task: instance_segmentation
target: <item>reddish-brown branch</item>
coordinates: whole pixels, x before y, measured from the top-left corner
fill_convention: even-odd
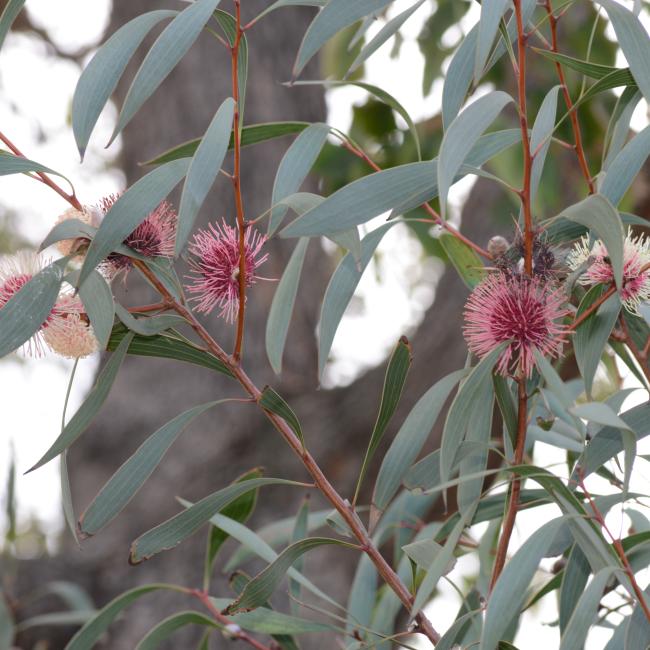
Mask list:
[[[238,640],[243,641],[257,650],[272,650],[269,646],[263,644],[255,639],[239,628],[239,626],[226,616],[221,613],[213,604],[207,592],[198,590],[190,590],[189,593],[200,601],[208,610],[214,619],[224,626],[229,626],[230,635],[233,640]]]
[[[608,527],[604,517],[598,508],[586,487],[583,475],[579,475],[579,484],[591,507],[594,518],[611,539],[613,547],[623,566],[625,572],[629,579],[640,606],[649,622],[650,622],[650,612],[643,593],[635,577],[634,572],[630,564],[620,539],[614,536]]]
[[[241,13],[240,0],[234,0],[235,8],[236,33],[231,51],[232,85],[233,98],[235,103],[233,131],[234,143],[234,167],[232,177],[235,201],[239,238],[239,272],[238,276],[239,294],[236,340],[233,354],[233,358],[238,362],[241,357],[244,333],[246,293],[246,264],[245,247],[246,227],[241,186],[241,170],[240,105],[238,56],[243,33],[241,25]]]
[[[164,310],[170,308],[169,304],[165,302],[159,302],[157,303],[127,308],[130,313],[147,313]]]
[[[519,118],[522,137],[522,145],[524,157],[524,176],[523,187],[520,193],[524,218],[524,270],[528,275],[532,275],[532,268],[534,233],[531,202],[532,157],[530,146],[527,111],[526,84],[526,36],[524,28],[521,4],[521,0],[513,0],[514,4],[517,27],[518,60],[517,73],[518,98],[519,102]]]
[[[509,545],[516,519],[519,503],[521,488],[521,480],[519,476],[513,476],[511,481],[510,494],[502,532],[497,549],[494,565],[489,588],[490,594],[505,565]],[[513,463],[520,466],[523,461],[528,420],[527,410],[528,406],[528,397],[526,389],[526,379],[523,377],[518,380],[518,421],[517,436]]]
[[[81,211],[83,208],[73,192],[71,195],[64,190],[46,174],[42,172],[36,172],[36,176],[30,176],[43,183],[52,189],[75,208]],[[24,158],[27,157],[0,131],[0,140],[17,156]]]
[[[366,553],[386,583],[398,597],[408,611],[413,606],[413,597],[406,586],[377,548],[349,502],[342,498],[328,480],[315,460],[303,445],[286,421],[268,410],[262,409],[264,414],[278,431],[312,477],[315,485],[341,516],[360,545],[361,549]],[[178,314],[182,316],[206,345],[207,349],[226,365],[248,395],[258,404],[262,394],[238,363],[223,350],[196,318],[188,308],[176,301],[145,265],[136,260],[136,266]],[[434,645],[441,638],[424,613],[420,612],[415,616],[420,630]]]
[[[577,111],[575,109],[568,88],[562,66],[560,62],[556,60],[555,65],[561,85],[563,95],[570,119],[575,141],[574,149],[576,153],[581,171],[588,185],[590,194],[594,194],[596,191],[595,185],[591,176],[586,158]],[[558,18],[554,15],[552,7],[551,0],[544,0],[544,6],[548,16],[551,34],[551,51],[558,53],[558,47],[557,26]]]
[[[600,296],[597,300],[570,324],[569,329],[574,331],[586,320],[605,302],[613,295],[616,293],[616,286],[612,284],[607,291]]]
[[[426,201],[421,207],[431,216],[431,221],[445,230],[486,259],[491,260],[493,259],[490,253],[465,236],[440,216]],[[356,147],[346,140],[343,140],[343,147],[367,163],[376,172],[382,171],[382,168],[378,165],[362,150]]]

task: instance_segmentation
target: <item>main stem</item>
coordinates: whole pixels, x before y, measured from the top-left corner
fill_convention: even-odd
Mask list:
[[[240,0],[234,0],[235,10],[236,32],[234,42],[231,48],[232,88],[233,99],[235,103],[233,131],[234,147],[234,167],[232,177],[239,238],[239,271],[238,276],[239,294],[236,339],[233,358],[238,363],[241,357],[243,341],[245,320],[246,286],[246,258],[245,251],[246,229],[247,225],[245,220],[241,187],[241,127],[238,57],[242,36]]]
[[[520,193],[524,217],[524,271],[530,276],[533,270],[532,265],[534,234],[532,215],[531,196],[532,158],[530,146],[527,112],[526,83],[526,35],[524,29],[521,5],[521,0],[513,0],[515,10],[518,36],[517,40],[518,46],[518,92],[519,114],[524,160],[524,178],[523,187]]]
[[[489,588],[490,594],[505,565],[509,545],[516,519],[521,489],[521,479],[517,476],[513,476],[510,489],[510,493],[506,515],[504,521],[503,528],[497,551]],[[528,397],[526,389],[526,377],[521,377],[518,381],[518,422],[516,444],[514,458],[514,465],[522,465],[525,447],[527,425],[527,417]]]
[[[568,88],[562,66],[559,61],[555,61],[555,65],[561,85],[563,95],[570,118],[575,142],[574,149],[576,153],[581,171],[589,188],[589,193],[594,194],[596,189],[587,164],[577,112],[574,107]],[[553,12],[551,0],[545,0],[544,5],[548,16],[551,34],[551,48],[553,52],[558,53],[558,47],[557,24],[558,19]]]

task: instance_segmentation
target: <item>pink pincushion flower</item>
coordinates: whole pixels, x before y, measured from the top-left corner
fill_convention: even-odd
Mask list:
[[[43,330],[43,338],[50,349],[57,354],[65,358],[75,359],[89,356],[99,348],[99,344],[96,338],[92,327],[89,322],[82,302],[76,297],[70,294],[62,293],[59,297]]]
[[[177,225],[177,214],[169,202],[163,201],[133,232],[124,239],[123,243],[138,253],[146,257],[159,257],[172,258],[174,254],[175,241]],[[113,253],[107,258],[104,268],[108,275],[112,277],[121,271],[128,272],[132,265],[132,259],[127,256],[117,253]],[[104,216],[110,210],[120,195],[111,195],[102,199],[99,206]]]
[[[196,310],[208,314],[216,307],[220,308],[219,316],[224,317],[230,322],[234,322],[239,306],[239,264],[240,256],[238,231],[222,220],[222,224],[209,224],[207,230],[199,230],[188,248],[196,258],[189,261],[192,273],[188,278],[191,282],[185,286],[196,303]],[[265,236],[249,228],[245,232],[244,248],[247,288],[257,281],[256,269],[267,260],[268,254],[259,255],[266,240]]]
[[[520,276],[509,276],[501,272],[491,274],[474,289],[466,305],[464,333],[469,349],[482,358],[504,342],[508,344],[498,360],[497,369],[501,375],[514,375],[520,372],[525,376],[529,377],[535,364],[534,352],[537,348],[544,356],[559,357],[569,329],[560,320],[570,312],[562,307],[566,300],[563,292],[541,278],[528,278]]]
[[[629,229],[624,244],[623,271],[623,286],[620,292],[621,299],[626,309],[633,314],[639,315],[638,309],[641,303],[650,299],[650,269],[643,270],[650,262],[650,240],[641,235],[635,237]],[[601,240],[596,240],[591,248],[589,237],[585,235],[574,247],[567,257],[567,263],[572,270],[576,270],[591,258],[592,262],[579,279],[580,284],[586,285],[605,284],[610,284],[614,282],[614,273],[608,255],[606,247]]]

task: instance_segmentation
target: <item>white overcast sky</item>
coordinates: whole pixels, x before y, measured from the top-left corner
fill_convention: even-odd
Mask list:
[[[123,186],[122,174],[110,168],[120,142],[107,151],[102,148],[112,128],[115,111],[110,107],[102,117],[83,166],[79,164],[68,120],[70,102],[79,71],[74,64],[48,56],[38,40],[24,35],[10,35],[0,56],[0,123],[3,129],[27,155],[73,178],[81,200],[88,203]],[[3,425],[0,431],[0,481],[7,471],[10,444],[16,451],[19,474],[17,486],[22,526],[34,516],[48,532],[50,545],[62,529],[58,469],[55,461],[27,476],[21,476],[57,436],[71,363],[51,356],[40,360],[9,358],[0,362],[0,384],[3,388]],[[345,317],[333,349],[337,361],[330,373],[330,383],[348,383],[363,368],[379,362],[399,334],[416,323],[433,299],[439,268],[432,260],[422,265],[417,244],[395,228],[382,242],[380,266],[370,267],[358,289],[362,307]],[[398,62],[389,58],[390,42],[367,63],[367,79],[396,96],[416,121],[438,112],[441,87],[437,84],[429,98],[421,97],[422,60],[415,39],[430,8],[426,3],[403,28],[405,39]],[[71,52],[97,42],[107,23],[109,0],[27,0],[31,18],[52,34],[59,46]],[[66,204],[46,188],[24,177],[1,177],[2,206],[18,215],[23,234],[36,245],[47,233]],[[518,639],[524,649],[558,647],[558,629],[545,624],[554,619],[554,604],[550,596],[527,618]],[[358,88],[344,88],[328,95],[329,123],[344,130],[349,126],[353,103],[365,101],[367,95]],[[460,603],[452,587],[444,583],[429,612],[434,622],[451,621]],[[75,412],[90,384],[98,361],[93,358],[80,362],[68,412]],[[521,513],[515,543],[537,528],[545,516],[557,516],[552,507]],[[465,557],[449,577],[459,584],[476,570],[475,558]],[[540,443],[535,461],[542,466],[562,461],[562,454]],[[471,179],[456,186],[451,203],[459,206],[471,185]],[[647,125],[647,106],[643,101],[635,113],[633,124],[638,129]],[[650,479],[647,465],[639,463],[638,488],[646,492]],[[596,630],[587,647],[602,648],[610,633]],[[619,508],[609,516],[614,530],[623,529],[625,522]],[[395,0],[392,16],[412,4],[414,0]],[[646,400],[647,396],[639,389],[625,406]],[[475,22],[479,5],[474,5],[467,22]],[[382,328],[368,326],[380,321]]]

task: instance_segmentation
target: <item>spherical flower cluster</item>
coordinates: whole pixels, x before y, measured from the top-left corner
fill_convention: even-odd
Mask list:
[[[502,344],[507,344],[497,363],[497,371],[503,375],[523,375],[530,378],[535,362],[534,351],[537,350],[545,356],[560,357],[569,329],[560,322],[570,312],[562,306],[567,301],[562,291],[540,277],[528,278],[521,275],[511,275],[501,272],[489,274],[473,291],[466,305],[464,333],[469,349],[479,357],[483,357]]]
[[[190,244],[189,250],[196,257],[190,260],[191,273],[188,277],[189,282],[186,287],[196,304],[196,310],[208,314],[216,307],[220,308],[219,316],[224,317],[230,322],[234,322],[239,306],[239,271],[240,255],[238,231],[222,220],[222,224],[209,225],[207,230],[199,230]],[[266,240],[265,236],[250,228],[246,230],[244,241],[245,275],[247,288],[260,279],[256,274],[257,268],[266,261],[268,254],[259,255]]]
[[[54,352],[68,358],[79,358],[87,356],[98,349],[98,343],[86,315],[81,300],[63,292],[58,298],[50,313],[32,338],[25,346],[26,353],[32,356],[40,356],[43,352],[43,341]],[[28,251],[22,251],[14,255],[0,258],[0,309],[4,308],[11,298],[44,267],[44,263],[38,255]]]
[[[164,201],[139,224],[122,242],[127,246],[145,257],[160,257],[173,258],[178,217],[176,212],[169,202]],[[133,262],[130,257],[117,253],[111,253],[104,264],[103,269],[110,278],[121,272],[127,273],[131,269]],[[99,206],[104,216],[108,213],[119,197],[119,195],[110,195],[102,199]]]
[[[638,309],[641,303],[650,299],[650,240],[642,235],[635,236],[629,229],[624,244],[623,271],[623,286],[620,292],[621,299],[625,308],[631,313],[639,315]],[[587,235],[576,244],[567,257],[567,263],[572,270],[578,270],[585,262],[592,261],[587,270],[580,276],[578,283],[585,285],[608,284],[614,283],[614,273],[606,247],[600,239],[595,241],[592,246]]]

